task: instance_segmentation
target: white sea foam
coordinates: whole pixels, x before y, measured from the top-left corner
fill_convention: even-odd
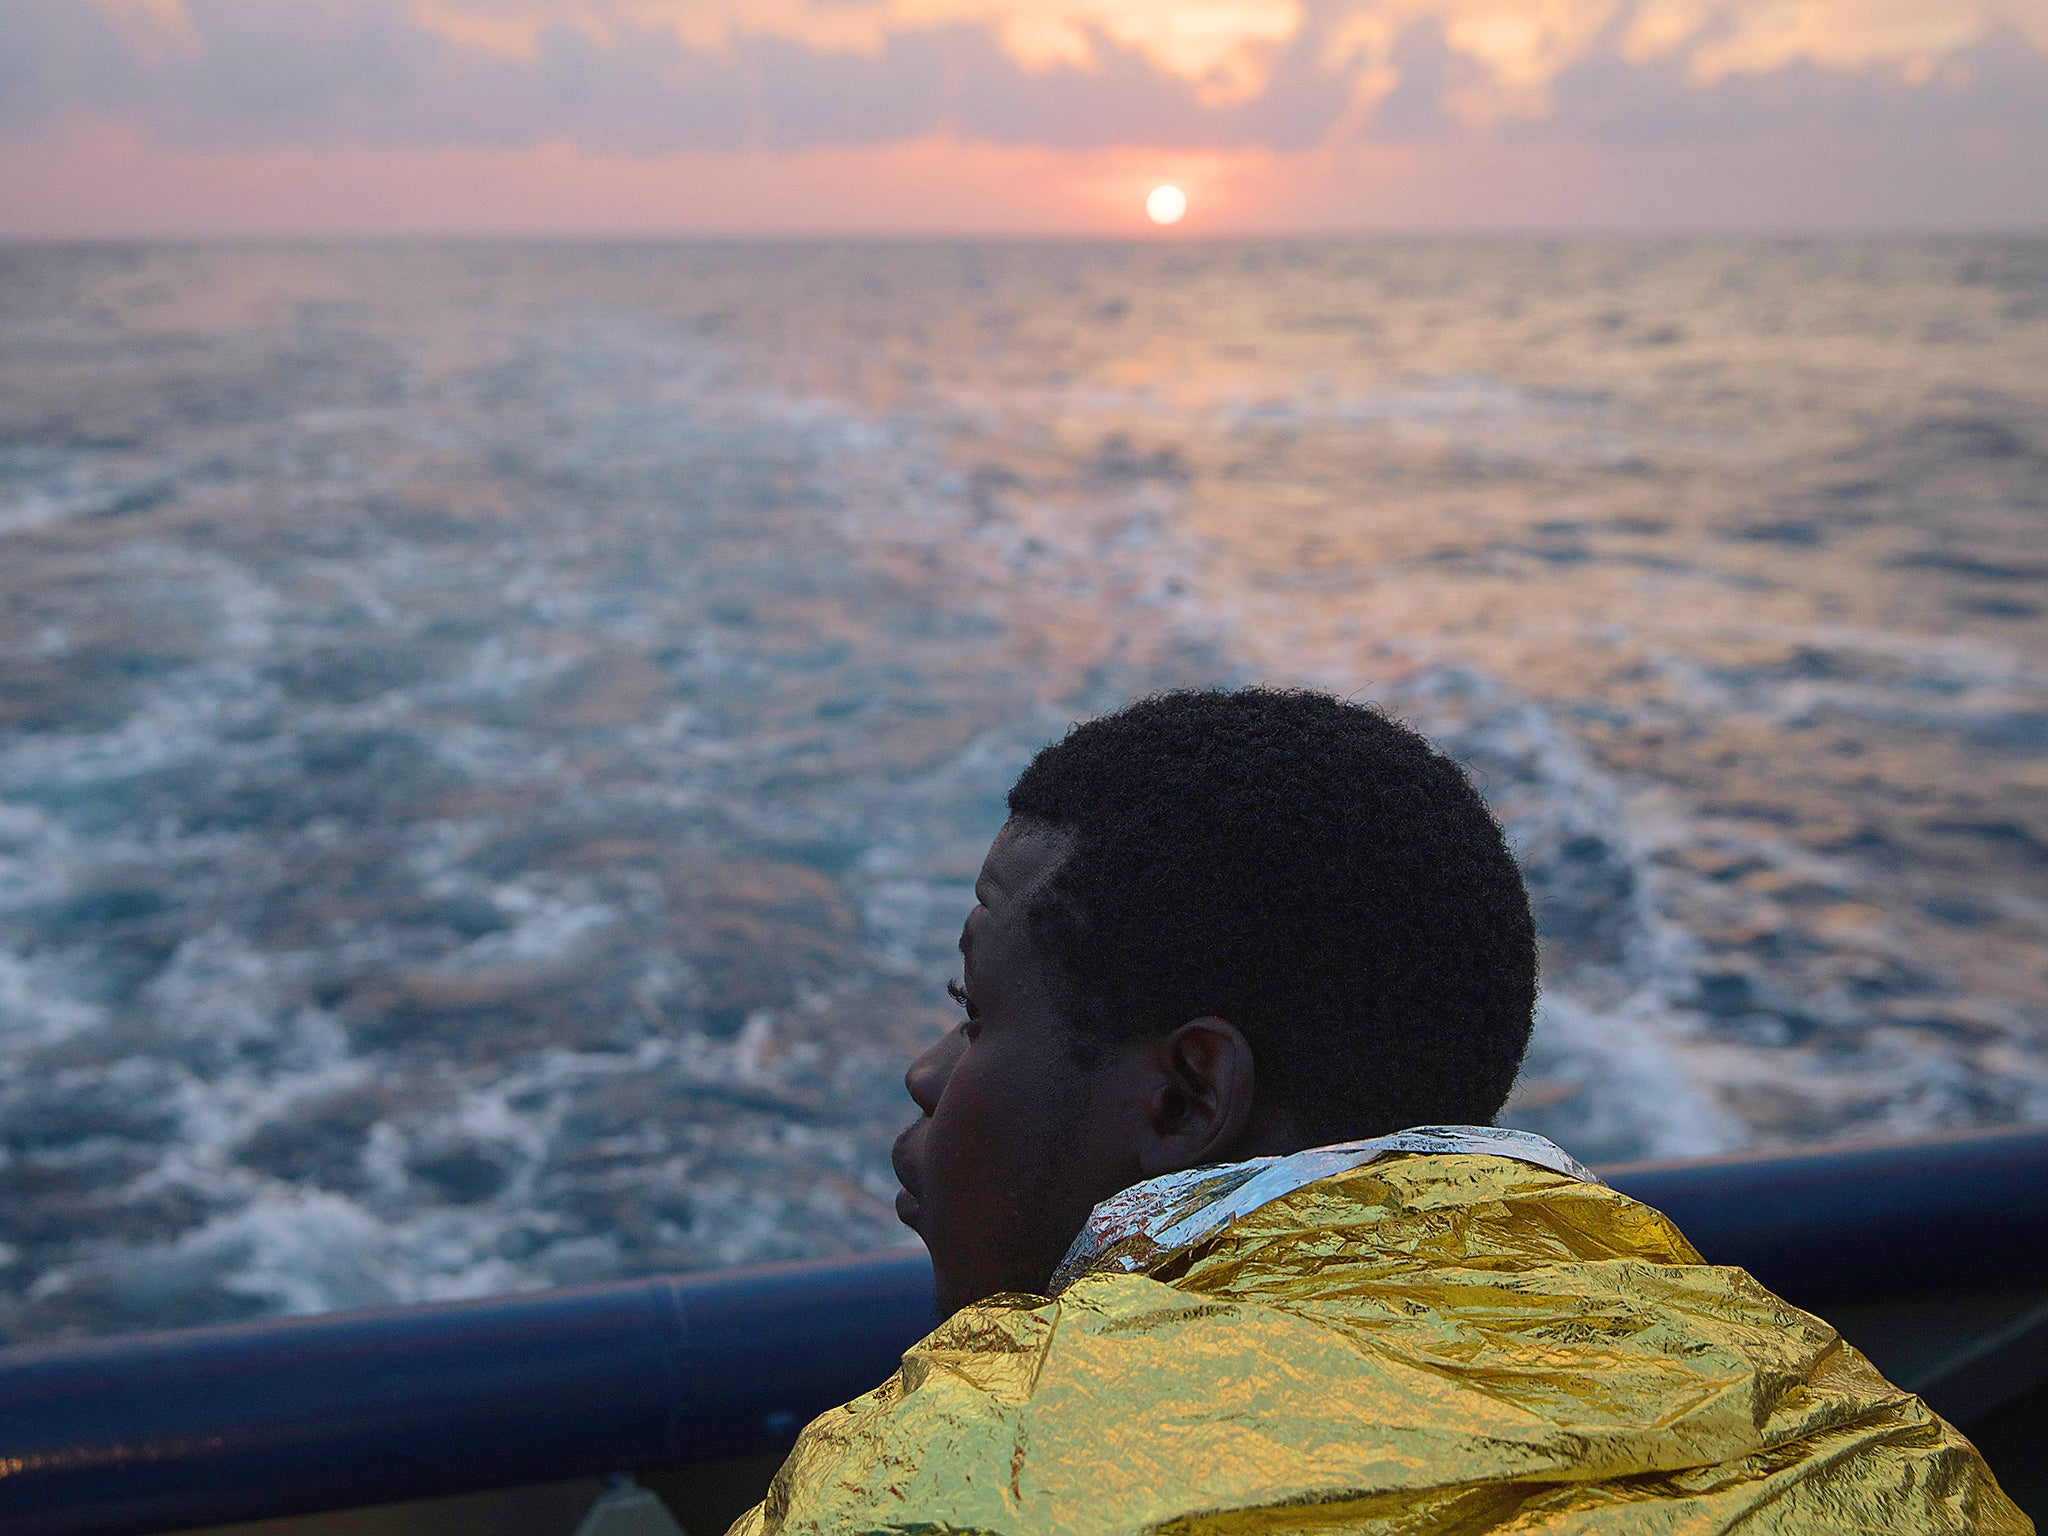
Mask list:
[[[223,250],[175,277],[235,292],[305,266],[360,297],[364,330],[276,328],[192,336],[175,393],[115,326],[73,336],[76,439],[0,456],[0,596],[24,617],[0,645],[0,1327],[16,1337],[478,1292],[897,1243],[886,1149],[904,1114],[902,1064],[949,1019],[941,993],[974,871],[1018,768],[1072,721],[1159,686],[1297,681],[1384,704],[1471,767],[1527,869],[1544,936],[1545,988],[1531,1061],[1509,1113],[1591,1161],[2048,1116],[2048,996],[2026,957],[2048,945],[2038,774],[2048,707],[2022,517],[2048,450],[2023,326],[1966,357],[1870,334],[1785,252],[1658,250],[1621,277],[1564,253],[1449,247],[1429,253],[1296,253],[1285,285],[1242,278],[1218,252],[1166,269],[1145,252],[997,251],[971,283],[942,251],[897,251],[871,293],[862,254],[649,252],[524,274],[536,303],[428,257],[301,250],[253,270]],[[1835,325],[1837,351],[1809,348],[1726,296],[1719,261]],[[1897,366],[1923,393],[1883,407],[1784,380]],[[1946,267],[1887,277],[1887,306],[1974,304]],[[0,354],[0,414],[53,388],[27,346]],[[1631,342],[1661,326],[1691,335],[1685,369]]]

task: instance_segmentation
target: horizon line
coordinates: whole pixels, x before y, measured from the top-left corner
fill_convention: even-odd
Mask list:
[[[1220,231],[1213,233],[1043,231],[731,230],[434,230],[430,229],[241,231],[230,233],[187,231],[0,231],[0,247],[177,245],[190,247],[441,244],[616,245],[945,245],[949,244],[1110,245],[1162,248],[1279,243],[1387,242],[1457,240],[1516,242],[1619,239],[1666,239],[1684,241],[1837,239],[2048,238],[2048,219],[2012,224],[1945,222],[1880,224],[1845,221],[1825,223],[1687,224],[1674,223],[1468,226],[1450,225],[1395,228],[1322,228]]]

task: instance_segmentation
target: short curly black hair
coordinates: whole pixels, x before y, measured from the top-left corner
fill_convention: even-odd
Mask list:
[[[1081,725],[1037,754],[1008,796],[1010,814],[1065,830],[1074,848],[1039,888],[1029,922],[1082,1057],[1095,1042],[1161,1033],[1202,1015],[1231,1020],[1251,1043],[1261,1084],[1317,1142],[1369,1136],[1420,1123],[1489,1124],[1508,1094],[1529,1041],[1536,990],[1536,940],[1526,891],[1500,828],[1459,766],[1381,710],[1304,690],[1249,689],[1163,692]]]

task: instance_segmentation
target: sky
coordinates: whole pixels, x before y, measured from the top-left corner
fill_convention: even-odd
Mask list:
[[[776,235],[1218,236],[1375,232],[2040,228],[2048,225],[2048,0],[0,0],[0,237],[524,234],[559,236]],[[1187,217],[1167,231],[1147,223],[1145,195],[1163,181],[1186,189]]]

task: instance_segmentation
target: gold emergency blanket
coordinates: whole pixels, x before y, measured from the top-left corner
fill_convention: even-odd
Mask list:
[[[1398,1153],[1308,1183],[1251,1209],[1191,1244],[1151,1251],[1142,1236],[1102,1248],[1056,1298],[1006,1295],[962,1311],[911,1350],[890,1382],[811,1423],[760,1505],[733,1532],[1246,1533],[1721,1533],[2032,1532],[1970,1445],[1914,1397],[1891,1386],[1826,1324],[1776,1298],[1739,1270],[1706,1265],[1662,1215],[1590,1179],[1494,1154]]]

